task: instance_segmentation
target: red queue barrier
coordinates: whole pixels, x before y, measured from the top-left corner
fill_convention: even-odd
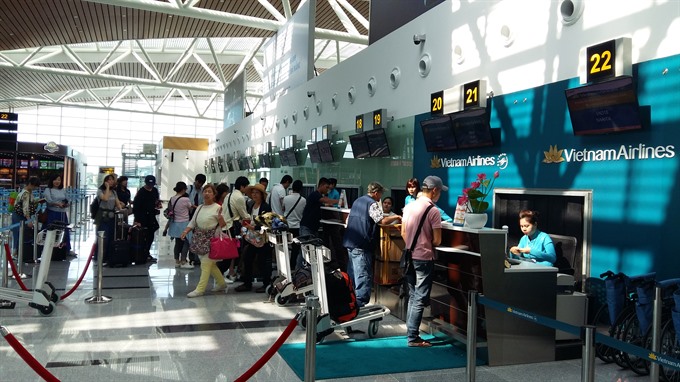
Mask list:
[[[11,267],[13,275],[18,284],[23,291],[27,291],[29,290],[25,285],[21,279],[11,256],[11,251],[8,243],[5,243],[4,247],[6,256],[6,258]]]
[[[96,249],[96,244],[93,244],[91,251],[84,269],[78,280],[72,288],[61,296],[59,300],[63,300],[72,294],[78,287],[81,283],[88,269],[92,259],[94,253]],[[17,282],[22,290],[27,291],[29,290],[25,285],[19,275],[10,253],[9,245],[5,242],[5,251],[7,259],[10,264],[12,271],[14,277]]]
[[[3,336],[8,343],[33,370],[42,378],[46,381],[51,382],[59,382],[60,380],[52,374],[29,353],[23,346],[4,326],[0,326],[0,330]]]
[[[96,249],[96,244],[93,243],[91,251],[88,257],[87,263],[86,264],[81,275],[73,287],[67,292],[60,296],[60,300],[63,300],[72,294],[78,287],[82,281],[90,265]]]
[[[287,339],[295,328],[298,323],[298,318],[296,315],[290,322],[282,334],[272,346],[271,348],[267,350],[261,358],[243,374],[234,381],[237,382],[244,382],[254,375],[257,371],[261,369],[264,364],[276,353],[281,346]]]

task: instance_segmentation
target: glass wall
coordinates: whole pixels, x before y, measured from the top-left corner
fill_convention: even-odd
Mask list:
[[[18,140],[24,142],[33,142],[46,143],[52,141],[72,148],[84,154],[87,159],[87,187],[95,187],[99,166],[115,167],[117,173],[122,174],[122,145],[127,144],[141,145],[146,143],[158,144],[164,136],[171,136],[214,139],[216,133],[222,129],[222,121],[124,111],[94,109],[90,108],[38,105],[34,107],[14,110],[19,116]],[[182,99],[165,101],[164,112],[173,111],[179,115],[184,114],[188,106],[194,109],[194,105]],[[214,115],[222,119],[222,101],[216,100],[210,106],[212,110],[205,115]],[[204,110],[208,105],[198,102],[198,110]]]

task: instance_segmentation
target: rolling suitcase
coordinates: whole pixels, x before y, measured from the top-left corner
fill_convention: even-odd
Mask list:
[[[110,246],[111,252],[108,257],[108,263],[110,267],[121,266],[126,267],[131,264],[131,248],[130,243],[127,238],[127,224],[124,220],[124,214],[121,212],[115,212],[114,233],[113,244]]]
[[[148,228],[144,227],[132,227],[130,230],[130,237],[129,241],[132,260],[136,264],[145,264],[149,255],[147,248],[146,238],[147,236],[146,231],[147,233]]]

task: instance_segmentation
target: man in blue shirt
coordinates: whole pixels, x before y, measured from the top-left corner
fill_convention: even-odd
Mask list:
[[[354,284],[358,306],[361,307],[369,303],[372,283],[372,274],[373,252],[379,240],[377,236],[378,225],[384,217],[380,201],[385,188],[379,182],[371,182],[367,188],[367,194],[357,199],[353,204],[347,220],[347,225],[342,244],[347,248],[349,257],[348,274]]]

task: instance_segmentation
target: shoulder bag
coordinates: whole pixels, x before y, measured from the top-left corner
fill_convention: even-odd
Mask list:
[[[400,267],[402,270],[403,276],[407,274],[414,271],[412,253],[414,250],[423,225],[429,211],[435,205],[430,204],[426,209],[423,215],[420,220],[417,230],[413,238],[410,248],[404,248],[402,251],[402,255],[400,261]]]
[[[220,224],[211,229],[202,229],[197,226],[193,227],[193,233],[190,246],[190,251],[196,254],[201,255],[205,255],[210,253],[211,245],[211,240],[215,235],[215,231]],[[202,204],[197,210],[195,216],[197,223],[197,218],[200,211],[202,207]]]
[[[300,195],[298,199],[292,207],[285,216],[285,219],[287,219],[294,210],[295,208],[298,204],[302,198],[302,195]]]

